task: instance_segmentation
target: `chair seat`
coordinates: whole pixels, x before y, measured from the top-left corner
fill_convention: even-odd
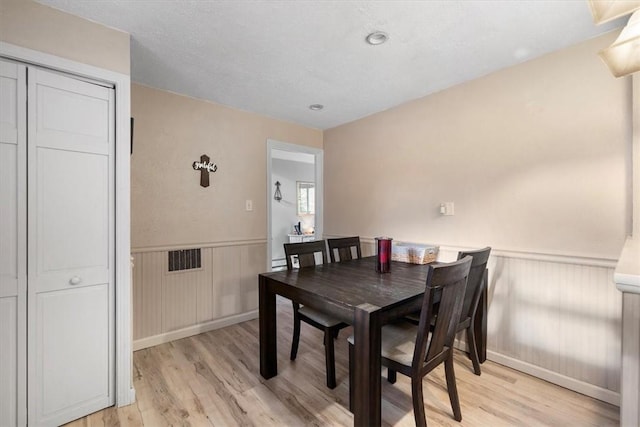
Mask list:
[[[407,322],[400,322],[386,325],[381,328],[381,356],[406,366],[412,366],[413,356],[418,329],[417,325]],[[349,344],[354,344],[354,336],[352,334],[348,339]]]
[[[336,326],[342,323],[341,321],[333,317],[322,312],[316,310],[307,306],[302,306],[298,309],[298,313],[308,318],[325,327],[331,327]]]

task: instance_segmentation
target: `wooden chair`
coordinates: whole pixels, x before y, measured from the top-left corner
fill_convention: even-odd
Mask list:
[[[326,384],[331,389],[336,388],[335,370],[334,339],[337,338],[339,330],[348,325],[326,314],[307,306],[302,306],[293,300],[294,328],[290,358],[291,361],[296,359],[299,343],[301,320],[319,329],[324,331],[324,338],[326,365]],[[290,270],[294,269],[292,258],[297,255],[299,268],[306,268],[316,266],[315,257],[315,253],[321,253],[323,263],[327,262],[326,244],[324,240],[315,241],[300,243],[285,243],[284,248],[286,259],[287,269]]]
[[[472,362],[475,375],[481,375],[479,358],[475,333],[475,329],[476,315],[481,297],[487,285],[488,279],[488,275],[487,264],[491,249],[489,246],[483,249],[472,251],[463,251],[458,253],[458,260],[462,259],[467,256],[472,256],[472,262],[467,285],[465,293],[461,317],[457,329],[457,333],[466,329],[466,337],[469,353],[469,357]]]
[[[447,388],[455,420],[462,420],[455,379],[453,359],[453,344],[462,309],[465,289],[472,261],[470,256],[456,262],[429,267],[419,323],[418,325],[403,320],[382,327],[381,346],[382,364],[388,367],[388,379],[392,384],[396,379],[396,371],[409,376],[412,384],[412,398],[416,425],[426,427],[426,420],[423,396],[423,377],[444,361]],[[352,404],[354,395],[354,385],[353,381],[354,365],[353,336],[349,338],[350,404]]]
[[[335,250],[338,254],[338,261],[347,261],[353,259],[352,248],[356,248],[356,258],[359,259],[362,257],[361,250],[360,240],[358,236],[354,237],[349,237],[341,238],[327,239],[327,243],[329,248],[329,254],[331,263],[337,262],[335,256]]]
[[[477,313],[480,300],[488,281],[488,275],[487,264],[491,249],[489,246],[483,249],[472,251],[463,251],[458,253],[458,260],[462,259],[467,256],[471,256],[473,260],[465,293],[463,307],[460,321],[457,327],[457,333],[466,329],[466,339],[468,347],[468,353],[473,365],[473,370],[476,375],[481,375],[481,371],[478,350],[475,333]],[[420,313],[418,312],[407,316],[407,319],[417,324],[419,320]]]

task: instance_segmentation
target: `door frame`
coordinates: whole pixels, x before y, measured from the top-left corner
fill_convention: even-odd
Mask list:
[[[116,406],[124,406],[135,402],[135,390],[132,383],[132,362],[131,283],[130,222],[130,76],[120,73],[62,58],[49,54],[0,41],[0,57],[30,65],[36,65],[80,77],[98,81],[113,86],[115,91],[115,243],[115,398]]]
[[[272,271],[272,201],[275,183],[272,178],[272,154],[273,150],[277,150],[314,155],[315,159],[315,233],[316,239],[322,239],[323,233],[323,157],[324,153],[323,149],[284,142],[272,139],[267,139],[267,151],[266,155],[267,161],[266,193],[267,209],[267,271]]]

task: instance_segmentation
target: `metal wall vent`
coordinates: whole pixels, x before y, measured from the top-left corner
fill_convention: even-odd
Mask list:
[[[201,268],[201,248],[191,249],[171,251],[168,252],[168,272]]]

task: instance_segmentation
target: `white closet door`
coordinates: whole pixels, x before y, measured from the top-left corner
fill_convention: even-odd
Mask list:
[[[28,68],[28,273],[28,409],[30,425],[57,425],[114,404],[114,101],[114,90],[36,68]]]
[[[0,61],[0,426],[26,425],[26,216],[26,67],[13,63]]]

